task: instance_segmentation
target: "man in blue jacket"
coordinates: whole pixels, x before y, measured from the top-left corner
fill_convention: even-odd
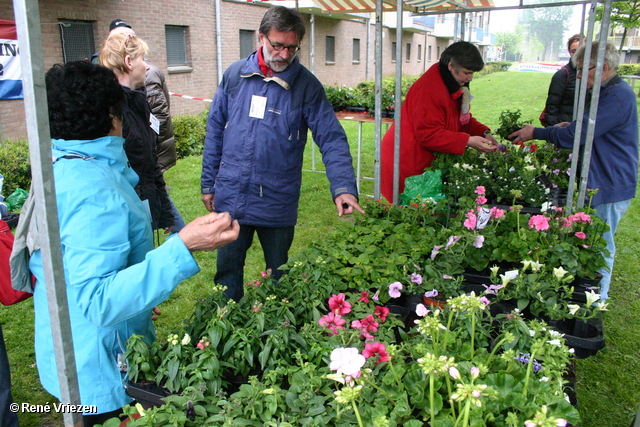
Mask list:
[[[279,279],[282,273],[277,268],[286,263],[294,235],[301,184],[303,154],[309,128],[322,154],[332,194],[339,216],[362,210],[357,201],[357,189],[347,138],[326,97],[322,85],[313,74],[301,65],[296,54],[306,31],[299,12],[277,5],[266,12],[259,28],[260,47],[246,59],[234,63],[226,71],[212,103],[207,123],[201,183],[202,199],[208,211],[228,211],[241,224],[240,239],[218,252],[215,282],[227,287],[226,295],[238,301],[243,295],[243,272],[247,249],[252,245],[254,231],[258,234],[264,254],[267,269],[272,269],[274,279]]]
[[[601,301],[607,300],[613,267],[615,252],[614,236],[619,222],[629,206],[631,199],[635,197],[638,178],[638,121],[636,97],[632,89],[616,72],[619,62],[619,55],[614,45],[608,43],[603,67],[601,89],[598,105],[591,158],[587,184],[588,189],[599,189],[591,204],[599,217],[609,224],[610,230],[604,234],[609,255],[605,257],[609,268],[600,272],[604,275],[600,283]],[[508,137],[516,136],[515,142],[533,139],[546,140],[559,147],[572,148],[576,127],[576,122],[568,123],[564,122],[552,127],[538,128],[528,125]],[[599,43],[593,42],[586,87],[591,90],[594,83],[597,52]],[[582,45],[571,59],[578,70],[578,78],[583,78],[582,73],[585,45]],[[584,114],[581,143],[585,142],[589,112]]]

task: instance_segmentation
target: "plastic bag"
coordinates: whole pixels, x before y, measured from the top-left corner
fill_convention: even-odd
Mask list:
[[[10,195],[6,198],[4,202],[7,206],[9,211],[19,211],[22,207],[28,195],[28,192],[20,188],[18,188]]]
[[[422,173],[424,174],[408,177],[405,180],[405,188],[403,193],[399,197],[400,204],[405,206],[414,203],[422,201],[429,202],[433,202],[446,198],[442,193],[442,185],[441,170],[432,170]]]

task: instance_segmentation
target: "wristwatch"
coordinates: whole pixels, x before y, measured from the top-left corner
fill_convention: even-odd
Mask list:
[[[486,130],[485,130],[482,136],[485,138],[488,137],[486,136],[492,132],[490,131],[492,130],[488,129]]]

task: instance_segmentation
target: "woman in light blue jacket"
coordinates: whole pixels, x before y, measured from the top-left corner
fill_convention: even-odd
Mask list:
[[[94,64],[80,61],[54,67],[47,72],[46,79],[58,213],[69,308],[81,400],[82,405],[95,405],[98,415],[85,414],[85,426],[91,426],[121,413],[120,408],[133,400],[125,394],[126,377],[117,363],[125,350],[124,345],[131,334],[143,334],[150,342],[155,339],[151,316],[152,308],[166,299],[180,282],[196,274],[200,269],[190,253],[195,250],[214,250],[236,239],[240,226],[226,214],[212,214],[196,219],[158,248],[154,250],[149,210],[142,203],[134,190],[138,177],[129,165],[123,148],[122,127],[122,107],[124,92],[112,71]],[[45,389],[58,398],[60,394],[41,254],[35,250],[30,260],[30,268],[37,280],[34,293],[36,357],[40,378]]]

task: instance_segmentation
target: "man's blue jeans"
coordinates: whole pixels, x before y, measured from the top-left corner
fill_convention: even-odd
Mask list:
[[[244,277],[243,273],[247,250],[252,246],[254,232],[257,232],[264,254],[266,269],[272,269],[272,276],[274,280],[279,280],[283,273],[278,268],[288,261],[288,253],[294,237],[294,226],[288,227],[264,227],[245,225],[241,225],[239,236],[237,240],[219,249],[217,255],[217,269],[214,279],[215,283],[227,287],[226,296],[237,301],[241,299],[244,294]]]
[[[631,200],[629,200],[592,206],[596,211],[596,215],[609,224],[610,230],[602,235],[608,244],[606,248],[609,252],[609,256],[605,257],[606,262],[609,270],[603,268],[599,271],[602,275],[600,286],[601,302],[607,299],[613,270],[616,247],[614,237],[618,224],[628,208]]]

